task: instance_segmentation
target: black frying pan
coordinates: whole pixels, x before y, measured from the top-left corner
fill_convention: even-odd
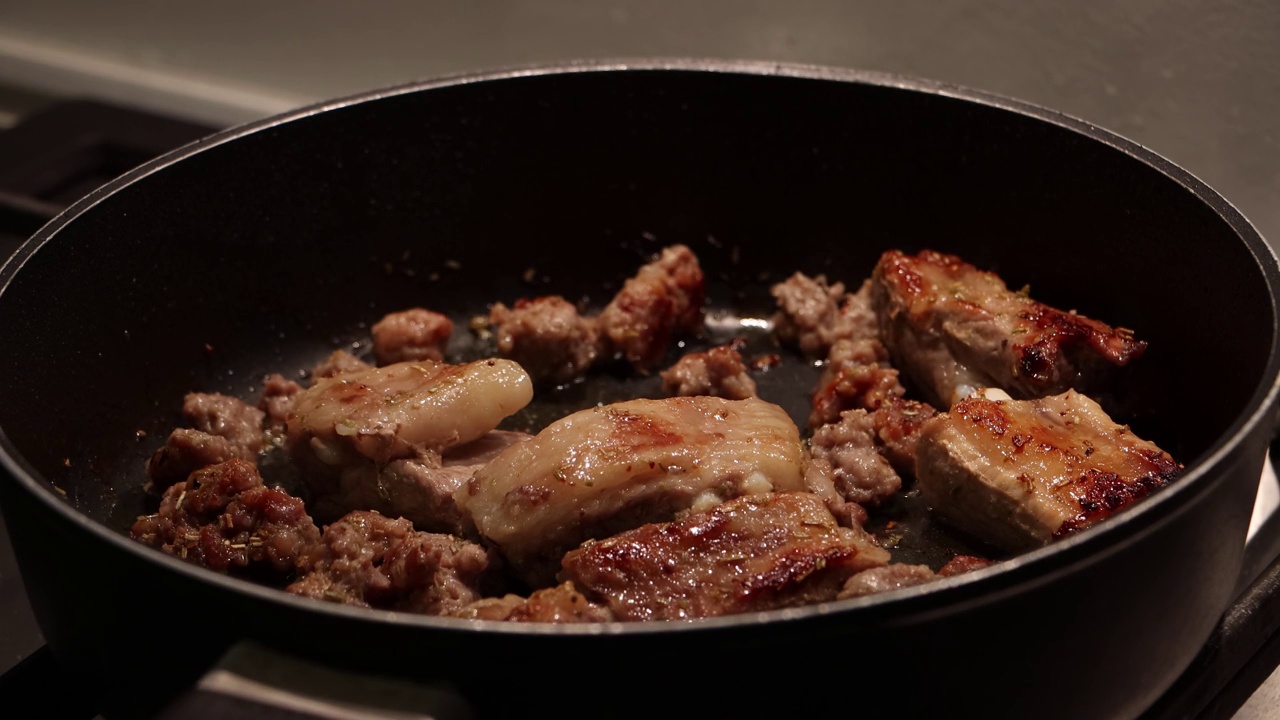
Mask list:
[[[1232,595],[1276,402],[1276,258],[1247,222],[1214,191],[1153,153],[1080,121],[1011,100],[927,82],[818,68],[711,62],[576,66],[465,77],[371,93],[225,132],[155,161],[92,194],[35,235],[0,272],[0,499],[35,610],[52,652],[92,684],[112,716],[125,717],[158,708],[242,638],[343,668],[450,684],[483,716],[552,711],[570,714],[845,714],[876,706],[904,714],[1133,717],[1165,691],[1200,648]],[[857,283],[885,248],[932,248],[959,254],[1040,298],[1136,330],[1151,346],[1119,394],[1128,421],[1189,465],[1179,482],[1103,525],[986,570],[880,596],[786,611],[686,623],[551,627],[455,621],[329,606],[204,571],[131,542],[121,531],[144,507],[142,461],[176,423],[182,394],[193,389],[255,396],[264,373],[306,367],[334,348],[366,338],[368,325],[387,311],[423,304],[466,318],[493,301],[550,292],[602,302],[648,253],[675,241],[694,247],[712,277],[711,308],[764,317],[771,307],[768,285],[796,269]],[[812,373],[770,374],[762,390],[802,418]],[[594,397],[579,389],[545,396],[545,416],[524,416],[532,425]],[[646,381],[605,374],[602,396],[645,391]]]

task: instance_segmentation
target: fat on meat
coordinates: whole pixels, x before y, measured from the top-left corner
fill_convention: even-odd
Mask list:
[[[1036,400],[996,400],[980,395],[967,398],[924,423],[917,444],[917,484],[932,511],[957,528],[1002,549],[1014,552],[1038,547],[1099,521],[1166,485],[1180,474],[1183,467],[1158,446],[1135,435],[1128,427],[1115,423],[1094,400],[1073,390]]]
[[[620,621],[686,620],[806,605],[835,599],[849,577],[861,571],[887,564],[890,555],[862,529],[841,527],[820,500],[807,493],[784,492],[739,498],[670,523],[649,524],[576,548],[564,556],[561,576],[589,597],[605,604]]]
[[[736,496],[790,490],[804,490],[803,471],[806,462],[798,428],[782,408],[758,399],[732,400],[703,396],[660,399],[638,399],[579,411],[553,423],[531,439],[513,446],[476,472],[455,497],[482,537],[497,547],[531,587],[549,586],[564,552],[587,539],[603,537],[647,522],[666,521],[690,509],[700,510]]]
[[[997,386],[1018,399],[1041,397],[1073,389],[1089,394],[1103,390],[1118,368],[1128,365],[1145,351],[1146,343],[1135,339],[1131,331],[1039,303],[1025,294],[1009,290],[1002,279],[955,256],[928,250],[912,255],[894,250],[884,253],[872,273],[872,301],[879,323],[881,338],[890,351],[894,363],[916,383],[928,402],[943,409],[977,389]]]
[[[340,466],[360,457],[382,465],[396,459],[413,458],[425,451],[436,452],[480,438],[508,416],[524,407],[533,398],[530,378],[519,365],[507,359],[485,359],[457,365],[426,361],[397,363],[383,367],[343,373],[323,379],[297,395],[287,425],[287,443],[291,456],[317,460],[321,465]]]

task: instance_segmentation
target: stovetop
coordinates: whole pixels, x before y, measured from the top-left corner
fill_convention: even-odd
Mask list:
[[[135,165],[214,131],[212,127],[91,101],[57,101],[29,115],[13,127],[0,132],[0,263],[26,238],[73,201]],[[1146,715],[1146,720],[1170,718],[1230,719],[1251,696],[1266,699],[1280,694],[1280,584],[1280,526],[1280,487],[1270,461],[1263,475],[1237,597],[1206,646],[1181,679]],[[93,718],[96,714],[91,701],[65,689],[56,660],[46,648],[26,597],[3,520],[0,516],[0,714],[38,698],[51,717]],[[1248,718],[1280,718],[1280,711],[1266,710],[1262,715],[1249,711]],[[1272,456],[1280,460],[1280,442],[1272,447]]]

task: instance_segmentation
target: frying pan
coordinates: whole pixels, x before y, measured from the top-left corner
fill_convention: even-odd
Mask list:
[[[35,235],[0,272],[0,500],[34,609],[51,651],[97,694],[108,717],[146,716],[188,686],[234,642],[249,641],[334,668],[447,685],[483,717],[548,711],[576,715],[848,714],[870,706],[910,715],[1133,718],[1165,691],[1201,647],[1233,594],[1257,481],[1275,422],[1277,385],[1277,258],[1244,218],[1203,182],[1142,147],[1084,122],[1014,100],[932,82],[835,69],[714,61],[656,61],[570,65],[464,76],[384,90],[317,106],[212,136],[141,167],[83,199]],[[886,248],[952,251],[1048,302],[1133,329],[1150,344],[1115,399],[1126,421],[1188,465],[1178,482],[1094,528],[980,571],[882,595],[795,609],[682,623],[551,626],[459,621],[332,606],[196,568],[133,542],[122,531],[146,507],[142,461],[174,426],[183,393],[199,389],[255,397],[263,374],[305,368],[334,349],[367,340],[368,326],[385,312],[421,304],[466,318],[493,302],[552,292],[600,306],[648,254],[675,241],[694,247],[711,277],[710,306],[721,324],[769,315],[768,285],[797,270],[857,284]],[[544,410],[516,419],[531,425],[598,399],[652,392],[654,379],[604,372],[596,383],[539,392]],[[812,375],[801,368],[763,375],[761,392],[803,419]],[[465,330],[454,351],[478,352]],[[922,558],[937,538],[915,545]]]

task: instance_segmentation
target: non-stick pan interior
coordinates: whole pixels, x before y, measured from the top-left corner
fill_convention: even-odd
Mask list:
[[[639,264],[664,244],[685,243],[697,251],[712,280],[712,312],[763,319],[772,309],[768,286],[798,270],[857,285],[886,248],[943,250],[1000,273],[1013,288],[1028,284],[1034,297],[1133,329],[1151,345],[1119,393],[1126,420],[1189,464],[1221,440],[1257,391],[1273,343],[1274,309],[1258,260],[1217,212],[1173,178],[1082,132],[1081,128],[940,93],[866,83],[722,72],[647,70],[518,77],[395,93],[263,127],[159,166],[75,214],[8,274],[0,304],[0,428],[24,461],[89,515],[122,530],[142,508],[143,459],[164,440],[186,391],[220,391],[254,399],[267,372],[297,373],[337,348],[366,340],[369,325],[387,311],[420,305],[447,312],[460,322],[459,352],[474,351],[465,321],[494,302],[552,293],[600,305]],[[654,379],[605,376],[598,387],[543,392],[536,424],[576,405],[655,390]],[[764,392],[804,420],[813,370],[798,366],[765,379]]]

